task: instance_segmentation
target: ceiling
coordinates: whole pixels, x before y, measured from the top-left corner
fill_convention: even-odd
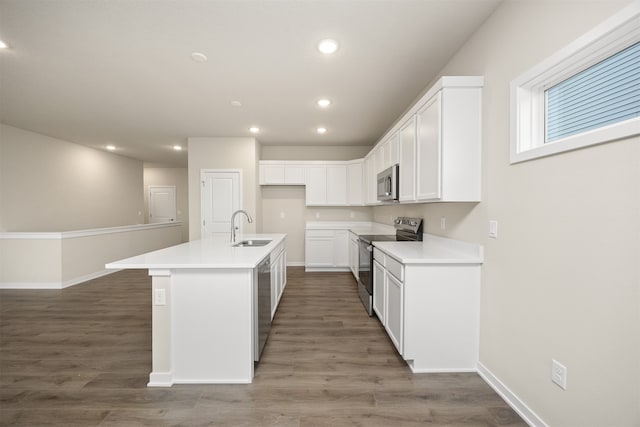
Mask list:
[[[372,145],[436,76],[446,62],[495,9],[500,0],[21,0],[0,0],[0,38],[11,47],[0,52],[0,121],[5,124],[100,149],[111,143],[117,147],[116,153],[158,165],[186,167],[187,153],[172,150],[174,144],[186,145],[187,136],[252,136],[247,129],[255,124],[262,130],[255,136],[261,144],[286,145]],[[323,38],[333,38],[341,44],[335,55],[321,55],[315,46]],[[324,110],[315,104],[322,96],[332,100],[332,105]],[[196,62],[190,58],[193,51],[207,55],[208,62]],[[323,136],[315,132],[319,125],[329,129]],[[240,101],[241,107],[231,105],[231,101]]]

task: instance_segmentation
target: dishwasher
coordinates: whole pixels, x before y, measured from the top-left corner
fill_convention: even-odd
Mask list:
[[[268,256],[258,264],[257,271],[257,289],[256,320],[254,339],[254,344],[255,351],[254,358],[255,362],[259,360],[267,340],[271,325],[271,283],[270,260],[270,256]]]

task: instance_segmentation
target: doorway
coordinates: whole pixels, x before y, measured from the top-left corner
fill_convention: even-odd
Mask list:
[[[176,218],[176,186],[149,186],[149,223],[173,222]]]
[[[239,170],[201,170],[201,234],[202,238],[209,238],[226,234],[230,234],[231,228],[231,214],[242,207],[242,195],[241,191],[242,179],[242,172]]]

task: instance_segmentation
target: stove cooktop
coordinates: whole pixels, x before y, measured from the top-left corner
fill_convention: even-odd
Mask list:
[[[376,241],[396,241],[397,239],[396,235],[358,235],[359,239],[368,243],[370,243]]]

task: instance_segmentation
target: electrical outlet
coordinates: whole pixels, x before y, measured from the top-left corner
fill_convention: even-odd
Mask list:
[[[154,304],[160,306],[166,305],[166,293],[165,289],[159,288],[154,290]]]
[[[280,218],[283,219],[285,218],[285,214],[284,212],[280,212]]]
[[[498,222],[495,220],[490,220],[489,223],[489,237],[496,238],[497,238],[498,232]]]
[[[355,213],[354,211],[350,211],[349,216],[350,214],[350,218],[353,218],[351,219],[355,218]]]
[[[556,360],[552,359],[551,376],[552,381],[564,390],[568,389],[567,388],[567,368]]]
[[[318,219],[320,218],[320,213],[318,212],[315,213],[315,218]]]
[[[440,219],[440,228],[443,230],[445,230],[446,226],[446,217],[442,216]]]

